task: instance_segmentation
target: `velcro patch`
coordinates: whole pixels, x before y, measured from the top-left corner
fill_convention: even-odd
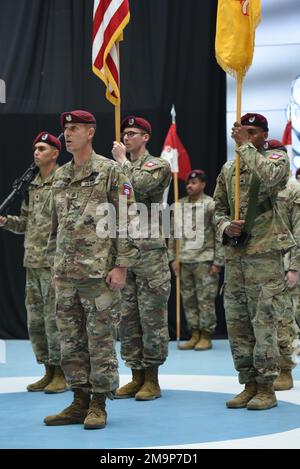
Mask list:
[[[143,166],[150,168],[157,166],[159,165],[154,161],[150,161],[148,162]]]
[[[129,197],[130,197],[132,190],[132,188],[130,184],[128,183],[123,183],[122,190],[121,194],[126,196]]]
[[[268,157],[271,159],[273,159],[278,160],[276,159],[282,158],[283,155],[274,153]]]

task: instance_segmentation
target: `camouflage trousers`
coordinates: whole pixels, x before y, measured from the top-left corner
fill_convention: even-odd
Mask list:
[[[55,308],[55,292],[51,285],[51,272],[50,268],[27,268],[26,273],[26,296],[27,322],[29,337],[38,363],[58,366],[60,363],[60,339],[56,321]]]
[[[299,328],[296,321],[296,317],[298,308],[298,294],[297,287],[294,289],[289,289],[288,293],[291,299],[292,305],[292,309],[288,309],[285,311],[285,315],[281,314],[279,318],[278,331],[278,340],[280,355],[279,365],[281,369],[292,370],[297,364],[296,355],[296,351],[298,342],[299,332]]]
[[[122,291],[121,316],[119,331],[121,346],[121,356],[128,366],[133,369],[142,369],[163,364],[167,357],[169,336],[168,329],[168,314],[167,305],[170,292],[170,273],[167,255],[165,248],[156,250],[142,251],[140,259],[135,266],[128,271],[127,279],[125,287]]]
[[[239,373],[239,380],[241,384],[255,380],[260,383],[273,382],[279,373],[278,325],[280,318],[287,317],[291,314],[292,304],[285,283],[281,252],[272,252],[235,258],[226,261],[225,270],[225,288],[224,301],[228,334],[235,367]]]
[[[111,292],[107,286],[104,278],[88,279],[83,281],[70,279],[56,279],[57,322],[61,337],[61,345],[62,365],[68,384],[73,388],[81,388],[98,393],[106,393],[107,397],[112,397],[114,392],[119,387],[118,363],[115,350],[115,333],[117,321],[115,310],[116,303],[120,301],[120,292]]]
[[[209,275],[209,271],[212,264],[211,262],[200,262],[196,263],[180,263],[180,280],[183,305],[188,324],[190,330],[192,329],[203,330],[213,334],[216,324],[215,299],[218,292],[219,278],[219,274]]]

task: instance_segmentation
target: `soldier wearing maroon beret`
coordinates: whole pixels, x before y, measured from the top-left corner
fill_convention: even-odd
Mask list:
[[[292,303],[287,291],[282,253],[292,248],[296,243],[276,207],[277,194],[284,189],[289,177],[289,159],[284,149],[270,148],[267,142],[268,134],[268,123],[266,117],[257,113],[248,113],[241,117],[241,123],[235,122],[232,131],[232,137],[235,141],[240,159],[239,195],[240,207],[239,214],[235,214],[235,160],[225,163],[218,178],[214,195],[216,221],[220,236],[223,241],[225,254],[225,278],[224,301],[228,334],[235,366],[239,374],[239,382],[245,385],[245,389],[226,403],[228,408],[246,408],[250,410],[261,410],[276,407],[277,401],[273,385],[279,373],[279,321],[289,323],[292,316]],[[285,354],[290,352],[286,347]]]
[[[24,263],[26,270],[26,305],[28,321],[28,331],[37,362],[45,365],[45,374],[42,379],[27,386],[28,391],[35,392],[56,393],[66,391],[67,387],[63,372],[60,366],[61,359],[59,334],[56,322],[55,311],[55,292],[51,285],[51,262],[48,258],[46,251],[51,225],[51,190],[57,167],[56,162],[61,149],[61,144],[58,138],[46,131],[39,133],[33,141],[34,161],[39,170],[35,178],[30,184],[28,192],[28,201],[22,203],[20,215],[14,216],[0,217],[0,224],[6,229],[15,233],[25,235],[24,246],[25,246]]]
[[[218,292],[219,274],[224,263],[221,244],[216,234],[216,229],[214,213],[214,201],[205,191],[207,177],[204,171],[200,169],[194,169],[186,176],[186,185],[187,197],[180,198],[178,202],[183,214],[186,207],[191,209],[191,222],[190,231],[196,234],[194,238],[188,237],[183,233],[179,241],[179,259],[176,261],[176,244],[174,234],[174,217],[172,217],[172,235],[169,240],[168,250],[169,260],[176,276],[180,271],[180,282],[184,311],[191,336],[190,340],[178,347],[182,350],[191,350],[202,351],[212,348],[211,337],[216,327],[215,298]],[[202,231],[200,239],[197,239],[198,231],[197,223],[199,217],[197,213],[201,206],[203,218],[201,227]]]
[[[170,292],[170,275],[165,240],[160,226],[151,226],[151,206],[162,202],[163,192],[170,183],[171,173],[169,163],[160,158],[154,157],[148,152],[147,147],[152,131],[151,124],[144,118],[132,115],[125,118],[121,125],[123,143],[114,142],[112,152],[113,156],[132,183],[137,202],[143,203],[148,214],[146,219],[140,221],[144,231],[140,239],[136,240],[141,254],[140,259],[134,267],[129,269],[126,286],[122,292],[121,318],[119,330],[121,345],[121,355],[132,372],[132,381],[116,391],[116,398],[128,398],[132,397],[140,401],[152,400],[161,396],[161,392],[158,380],[158,367],[163,364],[167,357],[169,336],[168,329],[167,304]],[[157,237],[151,233],[151,228],[157,228]],[[129,155],[127,160],[126,153]]]
[[[67,151],[73,155],[72,160],[58,170],[53,185],[53,198],[52,229],[49,237],[48,252],[54,256],[53,273],[56,290],[57,320],[61,336],[62,352],[62,365],[68,382],[74,394],[74,399],[72,404],[57,414],[45,417],[44,422],[50,426],[74,424],[83,424],[85,429],[100,429],[105,427],[107,415],[105,408],[106,397],[112,398],[119,384],[118,365],[115,349],[115,330],[117,319],[114,308],[120,297],[120,290],[125,284],[127,268],[133,264],[138,252],[135,246],[124,237],[120,240],[121,227],[117,218],[112,234],[105,229],[107,219],[105,215],[109,204],[115,212],[119,213],[120,196],[125,196],[125,208],[134,202],[133,191],[129,180],[114,161],[97,154],[93,149],[93,140],[96,129],[96,120],[94,115],[84,110],[75,110],[62,113],[61,120]]]

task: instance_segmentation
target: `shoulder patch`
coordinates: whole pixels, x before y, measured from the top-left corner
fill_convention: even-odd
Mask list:
[[[277,160],[278,159],[283,157],[283,155],[281,154],[276,153],[272,153],[269,157],[271,159]]]
[[[127,183],[123,183],[122,188],[121,195],[126,195],[124,196],[130,197],[132,192],[132,187],[129,183],[125,182]]]
[[[158,163],[152,160],[148,161],[147,163],[145,163],[144,167],[151,168],[159,166]]]

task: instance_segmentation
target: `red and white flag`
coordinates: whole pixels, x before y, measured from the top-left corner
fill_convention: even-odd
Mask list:
[[[171,167],[172,173],[178,173],[178,178],[185,181],[188,174],[191,170],[191,166],[190,159],[188,153],[177,134],[176,123],[172,123],[170,127],[166,138],[164,143],[163,150],[160,157],[169,162]]]
[[[292,149],[292,124],[291,120],[289,120],[286,125],[282,138],[282,144],[286,146],[288,155],[289,157],[290,163],[292,163],[292,158],[293,154]]]
[[[93,21],[93,39],[92,54],[93,72],[106,84],[106,97],[113,105],[120,105],[119,63],[118,50],[117,43],[123,39],[123,31],[130,19],[129,0],[94,0]]]

